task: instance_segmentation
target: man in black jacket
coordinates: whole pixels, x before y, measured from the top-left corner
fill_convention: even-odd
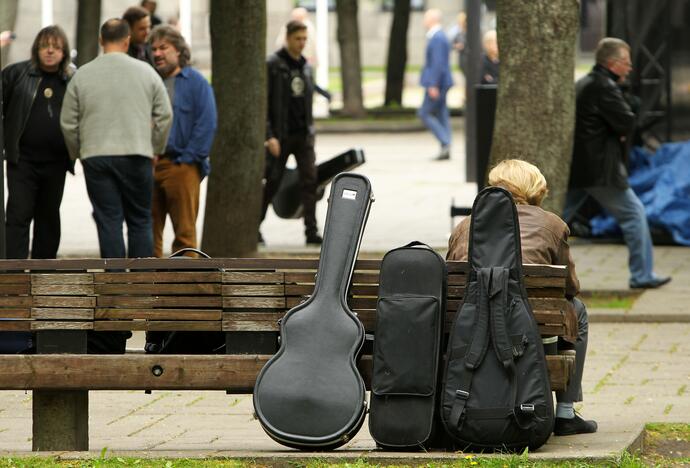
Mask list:
[[[626,143],[635,127],[635,114],[618,86],[632,70],[630,47],[624,41],[614,38],[603,38],[598,45],[596,53],[596,64],[588,75],[580,79],[576,85],[576,123],[569,189],[563,218],[569,223],[588,195],[595,199],[608,213],[614,217],[621,228],[629,252],[630,288],[656,288],[669,282],[672,278],[656,276],[653,270],[653,247],[644,207],[628,183]]]
[[[286,45],[267,59],[268,105],[265,181],[261,220],[265,218],[268,206],[279,187],[284,172],[287,159],[292,153],[295,157],[299,173],[303,208],[306,240],[307,244],[321,245],[322,239],[318,232],[315,214],[317,179],[317,170],[315,164],[313,119],[312,114],[312,97],[314,89],[311,67],[302,55],[307,39],[307,29],[305,24],[299,21],[293,20],[286,25]],[[259,243],[264,241],[259,232]]]
[[[59,26],[48,26],[40,31],[36,37],[31,50],[32,59],[11,65],[2,71],[5,144],[5,156],[8,162],[7,169],[8,195],[6,225],[6,240],[7,258],[29,258],[29,229],[33,219],[34,225],[31,258],[56,258],[60,240],[60,208],[64,187],[66,171],[73,172],[74,165],[70,160],[60,127],[59,119],[65,90],[72,71],[70,63],[69,45],[65,34]]]
[[[48,26],[40,31],[34,41],[31,51],[31,59],[8,66],[2,72],[4,143],[5,158],[7,162],[8,196],[6,214],[6,258],[26,259],[29,255],[30,226],[33,220],[33,239],[31,245],[31,258],[56,258],[61,236],[60,209],[67,170],[73,173],[74,165],[70,160],[60,128],[59,118],[67,82],[72,74],[68,40],[63,30],[57,26]],[[0,353],[23,351],[31,347],[31,334],[20,332],[3,332],[0,337]]]

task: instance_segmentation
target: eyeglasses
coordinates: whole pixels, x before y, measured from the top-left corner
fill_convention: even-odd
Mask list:
[[[40,43],[39,45],[39,49],[49,49],[51,48],[55,50],[61,50],[62,48],[62,46],[58,44],[51,42],[49,43]]]
[[[625,60],[620,58],[616,58],[615,60],[621,63],[626,66],[631,68],[633,64],[632,63],[630,60]]]

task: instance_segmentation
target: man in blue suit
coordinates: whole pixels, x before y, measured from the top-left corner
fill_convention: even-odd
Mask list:
[[[425,12],[423,21],[426,29],[427,45],[425,55],[425,64],[422,71],[420,83],[425,89],[424,101],[418,112],[419,117],[439,141],[441,149],[435,160],[450,160],[450,151],[451,133],[448,109],[446,103],[446,95],[448,90],[453,84],[449,62],[450,46],[442,29],[441,22],[442,16],[440,10],[430,9]]]

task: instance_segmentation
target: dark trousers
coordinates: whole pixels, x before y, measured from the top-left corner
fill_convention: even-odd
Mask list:
[[[61,236],[60,215],[60,206],[63,195],[67,165],[65,161],[47,162],[29,162],[20,159],[17,164],[7,163],[8,199],[6,213],[6,258],[25,259],[29,257],[29,229],[33,219],[33,239],[31,245],[31,257],[35,259],[49,259],[56,258]]]
[[[128,155],[126,156],[104,156],[92,157],[82,160],[84,168],[87,190],[93,209],[93,216],[96,223],[98,234],[101,258],[125,258],[149,257],[153,256],[152,207],[153,175],[152,159],[143,156]],[[123,221],[127,226],[127,251],[125,247],[123,233]]]
[[[152,213],[153,168],[151,159],[143,156],[133,155],[125,156],[103,156],[93,157],[82,160],[88,194],[93,208],[93,216],[97,227],[101,258],[107,258],[128,258],[151,257],[153,253]],[[89,331],[88,336],[88,353],[111,354],[124,353],[127,338],[131,336],[131,332],[97,332]],[[125,250],[123,231],[123,221],[127,226],[127,250]]]
[[[585,305],[579,299],[575,298],[572,301],[577,315],[578,325],[578,334],[575,346],[576,356],[575,365],[575,369],[567,388],[565,391],[556,392],[557,402],[570,403],[582,401],[582,381],[587,349],[588,337],[588,317]]]
[[[305,231],[307,234],[316,233],[317,229],[315,213],[317,180],[317,171],[315,163],[314,137],[309,135],[290,135],[281,141],[281,154],[277,158],[267,153],[266,159],[265,178],[266,182],[264,190],[261,221],[265,218],[268,206],[279,188],[284,172],[287,160],[291,153],[295,157],[299,174],[302,201],[304,212]]]

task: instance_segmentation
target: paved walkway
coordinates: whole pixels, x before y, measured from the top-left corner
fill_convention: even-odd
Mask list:
[[[585,400],[579,408],[585,416],[597,419],[601,430],[596,434],[551,439],[534,457],[607,457],[624,449],[636,438],[643,423],[653,421],[690,422],[690,326],[686,302],[690,292],[690,248],[662,247],[655,248],[657,272],[674,276],[673,282],[660,290],[644,292],[629,310],[591,309],[590,347],[584,381]],[[222,392],[154,392],[151,396],[140,392],[91,392],[91,449],[98,453],[103,448],[124,454],[136,451],[136,456],[177,456],[216,455],[261,459],[277,457],[302,457],[301,453],[284,449],[266,437],[252,416],[251,396],[226,395]],[[464,181],[464,143],[460,120],[454,133],[453,159],[445,163],[428,160],[438,148],[429,133],[322,135],[317,138],[318,158],[324,159],[355,145],[365,148],[367,163],[358,170],[370,177],[377,200],[372,208],[363,243],[363,251],[382,252],[417,238],[443,250],[451,228],[448,210],[453,196],[458,204],[470,205],[477,187]],[[627,291],[627,251],[623,245],[603,245],[574,242],[573,252],[584,291]],[[63,204],[63,239],[60,253],[64,256],[97,256],[97,240],[79,164],[76,177],[69,177]],[[31,392],[0,392],[0,451],[15,453],[31,450]],[[279,219],[271,213],[262,227],[268,245],[263,251],[291,251],[317,256],[317,249],[304,249],[301,221]],[[401,455],[369,452],[375,447],[365,427],[347,447],[332,454],[319,454],[318,457],[341,456],[379,458]],[[437,454],[404,455],[407,460],[437,458]],[[318,206],[319,222],[323,225],[326,209],[325,201]],[[167,231],[166,244],[172,239],[171,231]]]

